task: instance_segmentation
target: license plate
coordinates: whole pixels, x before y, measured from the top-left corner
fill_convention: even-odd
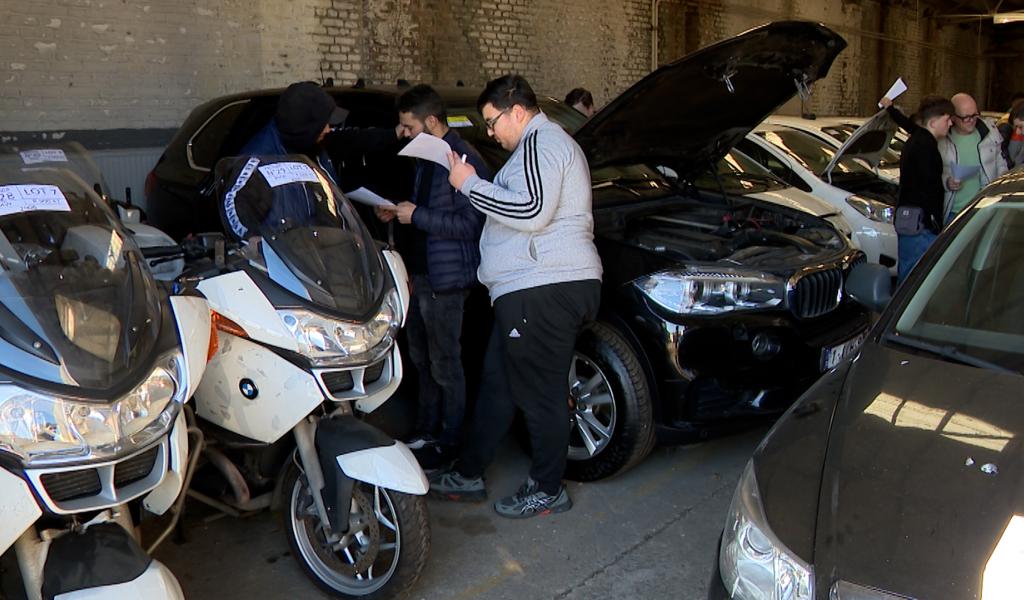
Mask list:
[[[836,367],[843,359],[857,350],[867,336],[866,331],[837,345],[824,348],[821,354],[821,358],[820,367],[822,372],[830,370]]]

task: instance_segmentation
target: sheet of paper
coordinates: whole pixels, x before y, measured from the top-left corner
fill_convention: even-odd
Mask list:
[[[258,169],[271,187],[277,187],[285,184],[307,182],[318,183],[319,181],[314,171],[309,165],[299,162],[282,162],[280,163],[269,164],[258,167]]]
[[[0,186],[0,216],[32,211],[56,211],[71,212],[66,198],[59,187],[52,185],[31,185],[20,184]]]
[[[379,207],[388,207],[392,208],[396,206],[394,202],[385,198],[370,190],[364,187],[361,187],[357,189],[346,193],[345,196],[351,200],[372,206]]]
[[[952,178],[962,181],[972,178],[979,172],[980,168],[978,165],[969,166],[965,165],[961,165],[951,162],[950,167]]]
[[[889,89],[883,96],[893,100],[907,90],[907,86],[900,76],[892,85]],[[878,107],[882,107],[880,103]]]
[[[24,164],[28,165],[49,162],[68,162],[65,152],[60,149],[37,149],[19,152]]]
[[[442,139],[424,132],[419,134],[402,149],[397,155],[406,156],[432,161],[442,166],[446,169],[449,169],[448,156],[451,151],[450,145]]]

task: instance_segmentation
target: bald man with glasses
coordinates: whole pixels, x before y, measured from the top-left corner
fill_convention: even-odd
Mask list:
[[[944,206],[944,214],[947,223],[966,206],[982,187],[1006,172],[1008,168],[1002,153],[1002,137],[993,123],[985,121],[980,115],[975,99],[966,93],[958,93],[951,98],[955,111],[952,120],[953,126],[946,137],[939,141],[939,149],[943,159],[943,181],[947,191]],[[963,167],[979,167],[976,173],[962,180],[955,178],[951,165]]]

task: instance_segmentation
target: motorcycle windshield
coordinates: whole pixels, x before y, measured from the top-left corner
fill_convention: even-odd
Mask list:
[[[274,281],[295,295],[345,319],[360,320],[377,310],[385,287],[386,271],[382,257],[369,233],[346,198],[328,175],[306,157],[294,155],[281,157],[247,156],[222,159],[217,166],[218,197],[222,200],[222,216],[227,230],[245,243],[260,243],[260,265]]]
[[[21,144],[0,144],[0,166],[11,168],[36,168],[67,169],[76,175],[98,194],[110,196],[111,191],[99,168],[87,150],[78,142],[34,142]]]
[[[125,387],[145,362],[150,362],[159,337],[165,297],[145,268],[140,252],[90,186],[70,170],[43,166],[14,166],[0,164],[0,357],[0,372],[13,380],[77,387],[84,396],[101,394],[108,389]]]

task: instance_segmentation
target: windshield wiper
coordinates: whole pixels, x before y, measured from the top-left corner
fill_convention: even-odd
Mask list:
[[[882,337],[886,342],[932,353],[947,359],[972,366],[1012,374],[1021,374],[1017,371],[985,360],[963,352],[951,345],[940,345],[893,333],[889,333]]]

